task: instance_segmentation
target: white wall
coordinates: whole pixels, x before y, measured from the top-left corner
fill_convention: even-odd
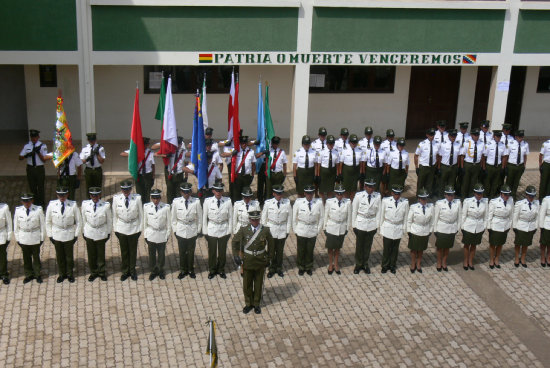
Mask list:
[[[40,130],[42,139],[47,140],[52,140],[55,132],[56,112],[56,101],[58,89],[62,89],[62,95],[64,99],[64,108],[73,139],[79,140],[81,136],[80,107],[79,94],[78,69],[77,65],[57,65],[57,75],[58,87],[40,87],[40,82],[39,69],[38,65],[24,65],[27,109],[28,128]]]
[[[540,67],[528,67],[527,70],[521,114],[519,128],[524,129],[526,136],[546,136],[550,135],[550,93],[536,93],[539,71]]]
[[[394,94],[372,94],[309,94],[308,134],[316,138],[319,126],[325,126],[329,132],[338,138],[340,127],[347,127],[351,133],[357,134],[360,138],[364,136],[364,128],[369,125],[373,127],[375,134],[384,137],[386,129],[393,128],[397,136],[404,136],[405,132],[407,112],[411,68],[407,66],[396,67],[396,76]]]

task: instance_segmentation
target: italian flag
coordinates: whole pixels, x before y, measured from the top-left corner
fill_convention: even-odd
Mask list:
[[[133,118],[131,132],[130,148],[129,152],[128,161],[128,169],[133,178],[137,181],[139,163],[143,161],[145,157],[145,150],[143,140],[142,132],[139,109],[139,90],[140,89],[136,88],[136,92],[134,105]]]

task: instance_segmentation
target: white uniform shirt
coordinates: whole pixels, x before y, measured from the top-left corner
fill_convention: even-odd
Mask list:
[[[389,154],[397,149],[397,143],[395,139],[394,140],[390,142],[390,140],[386,139],[381,144],[380,149],[385,150],[387,155],[389,155]]]
[[[213,152],[212,158],[212,162],[216,164],[216,165],[220,165],[223,164],[223,161],[220,155],[218,150],[213,148],[211,150],[211,152]],[[215,146],[211,146],[213,147]]]
[[[153,165],[155,165],[154,153],[148,148],[146,148],[144,154],[144,163],[143,161],[138,163],[138,174],[151,173],[153,169]]]
[[[381,210],[380,219],[381,217],[380,231],[381,235],[389,239],[396,240],[401,238],[406,230],[406,221],[409,209],[409,203],[407,199],[400,197],[397,201],[397,206],[394,198],[390,196],[383,199],[381,205]]]
[[[112,233],[112,212],[110,203],[99,199],[95,207],[93,200],[86,200],[82,202],[81,210],[82,218],[83,237],[96,241],[105,239]]]
[[[47,236],[53,238],[54,240],[63,242],[72,240],[79,236],[81,228],[81,214],[76,202],[68,199],[64,201],[64,210],[62,214],[62,202],[59,200],[53,200],[49,202],[46,213],[46,230]]]
[[[356,146],[353,150],[351,146],[352,145],[347,145],[347,148],[343,149],[340,155],[340,159],[343,164],[347,166],[354,167],[359,167],[361,161],[364,161],[364,155],[362,149],[358,146]],[[353,158],[355,152],[355,166],[354,165]]]
[[[251,199],[248,204],[248,209],[246,203],[242,200],[236,201],[233,206],[233,219],[232,217],[233,234],[236,234],[239,229],[243,226],[247,226],[250,224],[248,216],[248,211],[261,211],[260,206],[258,201]]]
[[[419,236],[425,236],[430,235],[433,228],[434,214],[434,204],[428,203],[424,206],[420,203],[416,203],[411,205],[408,213],[407,220],[407,232]]]
[[[419,156],[419,165],[422,166],[434,166],[436,162],[436,156],[439,150],[439,144],[433,140],[430,142],[427,138],[419,143],[414,154]],[[430,164],[430,145],[431,147],[431,165]]]
[[[183,172],[183,168],[185,165],[185,155],[187,151],[183,144],[182,145],[169,159],[168,169],[169,173],[174,174],[180,174]]]
[[[14,237],[17,242],[23,245],[37,245],[44,241],[46,234],[44,213],[41,206],[31,205],[28,215],[27,213],[27,209],[23,206],[16,207],[13,224],[14,224]]]
[[[79,153],[73,152],[70,156],[65,159],[62,164],[59,168],[60,175],[66,175],[66,171],[68,168],[68,175],[73,176],[77,174],[77,170],[83,163],[78,154]]]
[[[372,136],[369,140],[366,136],[360,140],[359,141],[358,145],[364,152],[368,152],[366,151],[374,148],[373,139],[373,137]]]
[[[322,141],[320,140],[322,139],[318,138],[311,144],[311,148],[315,150],[318,153],[322,151],[323,149],[327,148],[327,144],[326,139]]]
[[[149,202],[144,205],[143,212],[143,220],[144,238],[150,242],[159,243],[163,243],[167,242],[171,234],[171,216],[170,205],[160,202],[157,207],[153,202]]]
[[[485,147],[481,139],[478,139],[477,144],[471,137],[464,145],[463,150],[464,158],[465,162],[472,163],[479,163],[481,162],[482,157]],[[476,152],[475,146],[477,146],[477,157]],[[476,158],[475,162],[474,161],[474,157]]]
[[[98,146],[97,142],[93,147],[89,144],[86,145],[82,150],[80,154],[80,157],[82,161],[86,164],[86,167],[93,168],[97,168],[102,166],[97,157],[98,156],[94,156],[93,162],[94,160],[93,167],[91,160],[89,161],[86,160],[92,155],[93,148],[94,149]],[[105,160],[105,150],[103,146],[100,146],[99,150],[99,154],[103,160],[104,158]]]
[[[324,214],[324,207],[321,199],[317,198],[313,198],[311,202],[311,210],[309,207],[309,203],[306,198],[298,198],[295,202],[293,208],[293,213],[292,217],[293,229],[297,236],[309,238],[316,237],[321,230],[322,230]]]
[[[349,139],[347,139],[344,141],[341,137],[336,140],[334,148],[340,153],[345,149],[349,147]]]
[[[498,150],[497,165],[501,165],[502,161],[502,157],[506,156],[510,153],[502,140],[497,143],[497,141],[493,139],[492,141],[485,146],[485,149],[483,154],[486,158],[486,164],[493,166],[495,161],[495,157],[497,153],[496,150],[498,144]]]
[[[306,168],[305,166],[306,160],[306,154],[308,157],[308,166],[307,168],[313,168],[317,158],[317,152],[314,150],[310,148],[306,153],[306,150],[302,147],[296,151],[293,157],[293,164],[297,164],[297,168]]]
[[[489,205],[488,222],[487,228],[490,230],[502,232],[509,230],[512,224],[512,219],[514,207],[514,202],[512,197],[509,197],[508,201],[504,201],[504,199],[500,196],[489,201]]]
[[[464,148],[466,144],[466,143],[471,137],[469,133],[468,132],[462,133],[460,130],[457,134],[456,141],[460,143],[462,149],[463,148]]]
[[[513,228],[522,231],[527,232],[532,231],[537,229],[538,223],[539,210],[540,206],[538,200],[533,200],[530,207],[527,199],[523,199],[515,203],[514,207],[513,222]]]
[[[444,143],[440,144],[437,154],[441,157],[441,164],[451,166],[456,165],[458,161],[458,157],[462,154],[461,145],[459,141],[452,142],[447,138]],[[451,163],[450,161],[451,147],[453,151],[453,159]]]
[[[218,199],[214,196],[204,199],[204,205],[202,229],[204,234],[213,237],[221,237],[232,234],[232,226],[233,222],[232,219],[233,213],[231,201],[228,197],[220,197],[220,206],[217,205]]]
[[[247,147],[244,151],[242,150],[237,153],[236,160],[236,165],[235,169],[237,174],[241,174],[243,167],[245,175],[252,175],[252,163],[256,162],[254,151]],[[244,162],[241,168],[241,163],[243,159],[244,156]],[[240,166],[240,171],[239,169]]]
[[[445,142],[449,141],[448,136],[448,132],[446,131],[441,132],[438,128],[435,132],[434,136],[434,140],[437,144],[441,144]]]
[[[272,172],[278,173],[283,171],[283,165],[288,163],[288,160],[286,154],[283,149],[277,148],[276,152],[272,147],[270,150],[270,155],[272,159],[270,170],[272,167]],[[267,160],[266,163],[267,165]]]
[[[524,164],[525,162],[526,155],[530,154],[528,142],[522,141],[520,145],[517,140],[512,141],[514,142],[509,142],[509,152],[508,163],[513,164]],[[521,151],[519,162],[518,161],[518,154],[520,149],[521,145]]]
[[[207,169],[207,188],[212,188],[215,182],[223,177],[218,165],[212,161],[209,165]],[[191,170],[194,171],[194,165],[193,163],[189,163],[186,167],[186,168]]]
[[[434,212],[434,222],[433,231],[435,232],[447,234],[453,234],[457,233],[461,226],[462,216],[462,207],[459,199],[454,199],[450,202],[446,199],[441,199],[436,202]]]
[[[337,236],[344,235],[351,226],[351,212],[352,208],[351,201],[347,198],[343,198],[339,205],[338,199],[334,197],[326,200],[324,212],[324,222],[323,229],[329,234]]]
[[[492,132],[488,130],[486,133],[482,130],[480,128],[480,131],[479,140],[485,144],[489,144],[490,142],[493,138],[493,134]]]
[[[269,227],[272,237],[276,239],[282,239],[287,237],[291,231],[292,223],[292,207],[289,199],[282,197],[278,206],[276,198],[272,198],[264,202],[264,207],[261,216],[261,223],[264,225]]]
[[[8,205],[4,203],[0,203],[0,244],[4,244],[9,243],[12,237],[13,229],[11,214]]]
[[[226,146],[225,143],[227,141],[224,141],[223,153],[232,153],[234,149],[233,148],[233,144],[229,145],[231,146]],[[226,165],[230,165],[231,163],[231,156],[227,156],[229,157],[224,157],[224,162],[225,160]]]
[[[488,198],[482,198],[479,202],[479,206],[475,197],[471,197],[465,199],[463,203],[462,212],[461,228],[466,231],[472,233],[476,234],[482,232],[487,228],[488,212]]]
[[[331,150],[327,147],[325,147],[325,149],[319,152],[316,159],[316,163],[320,164],[321,167],[325,168],[329,168],[329,165]],[[340,157],[338,152],[334,147],[332,150],[332,165],[330,168],[334,168],[340,161]]]
[[[548,140],[542,144],[540,152],[540,155],[542,155],[543,161],[547,163],[550,163],[550,140]]]
[[[128,197],[129,201],[129,205],[127,209],[125,203],[127,198],[122,194],[117,194],[113,197],[112,214],[114,231],[126,235],[132,235],[141,232],[143,220],[143,207],[141,197],[139,194],[130,193]]]
[[[191,197],[191,195],[187,201],[187,207],[186,204],[186,200],[183,196],[174,199],[171,209],[171,225],[173,230],[177,236],[186,239],[195,237],[202,230],[203,212],[199,198]]]
[[[394,149],[387,157],[386,162],[391,168],[395,169],[399,169],[399,165],[400,157],[401,156],[402,163],[402,167],[403,171],[409,164],[409,156],[408,152],[404,149],[401,151],[397,150],[399,149]]]
[[[48,153],[46,144],[45,144],[38,140],[34,146],[31,140],[26,144],[24,146],[19,155],[24,156],[28,153],[32,152],[34,148],[36,148],[40,147],[40,152],[44,157]],[[34,154],[35,160],[36,167],[37,166],[43,166],[44,162],[42,161],[37,153]],[[32,155],[31,157],[26,157],[27,163],[27,165],[33,165]]]
[[[367,149],[365,152],[364,156],[365,160],[367,166],[373,168],[377,168],[377,153],[378,155],[378,168],[382,168],[386,162],[387,160],[387,155],[386,151],[380,148],[376,150],[373,145],[371,149]],[[408,159],[408,154],[407,157]]]
[[[509,144],[514,140],[515,140],[513,136],[511,135],[505,135],[504,132],[501,138],[501,141],[505,144],[507,148],[509,148]]]
[[[370,196],[370,202],[369,199],[369,195],[366,191],[363,191],[356,193],[352,203],[352,227],[362,231],[376,231],[380,225],[380,219],[381,195],[377,192],[373,192]]]
[[[539,222],[539,227],[545,229],[550,230],[550,195],[544,198],[540,207]]]

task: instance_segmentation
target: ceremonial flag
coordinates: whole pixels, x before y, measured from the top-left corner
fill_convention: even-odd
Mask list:
[[[211,320],[209,322],[209,335],[207,345],[206,354],[210,356],[210,368],[214,368],[218,367],[218,360],[217,347],[215,337],[215,322]]]
[[[264,106],[265,126],[267,147],[270,147],[272,139],[275,135],[272,118],[270,113],[269,100],[268,93],[269,87],[266,82],[265,101]],[[266,165],[266,172],[268,179],[270,176],[270,172],[271,172],[270,168],[272,163],[272,158],[270,155],[268,161]]]
[[[206,149],[204,132],[199,91],[197,89],[194,116],[192,143],[191,161],[194,166],[194,172],[198,179],[198,188],[201,189],[207,184],[207,177],[208,161],[206,155]]]
[[[171,80],[169,76],[166,90],[165,103],[163,118],[163,123],[159,154],[171,154],[175,153],[178,147],[177,132],[174,110],[172,95]],[[169,160],[168,158],[164,158],[165,165],[168,165]]]
[[[265,151],[267,147],[266,142],[265,125],[262,92],[262,84],[263,83],[259,82],[258,87],[258,94],[257,117],[257,140],[260,144],[256,144],[256,153],[259,153]],[[261,157],[256,158],[256,172],[259,173],[264,162],[264,156],[259,156]]]
[[[137,181],[138,173],[138,169],[139,163],[145,159],[145,149],[143,139],[142,132],[139,109],[139,90],[140,89],[136,88],[136,92],[134,104],[133,118],[132,122],[131,133],[130,148],[128,158],[128,169],[133,178]]]
[[[206,74],[205,72],[203,83],[201,101],[201,107],[204,130],[208,127],[207,104],[206,91]]]
[[[53,162],[55,167],[58,168],[66,158],[70,156],[75,150],[75,149],[72,143],[72,136],[68,126],[63,106],[63,98],[60,96],[57,97],[56,120],[56,130],[54,139]]]
[[[235,77],[233,72],[232,74],[232,83],[230,91],[229,106],[228,119],[229,127],[228,140],[233,140],[233,146],[236,151],[240,151],[240,134],[241,136],[239,117],[239,106],[238,102],[239,88],[238,75],[237,75],[235,84]],[[231,169],[231,182],[233,183],[236,178],[236,156],[232,156],[231,160],[232,164]]]
[[[164,116],[164,112],[166,96],[166,90],[165,79],[163,75],[162,77],[160,90],[159,101],[157,107],[155,118],[156,120],[163,121]]]

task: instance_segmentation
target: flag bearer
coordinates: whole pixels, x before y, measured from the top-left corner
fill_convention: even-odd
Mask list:
[[[111,236],[112,228],[112,211],[110,203],[101,199],[101,187],[90,187],[89,194],[91,199],[83,201],[81,209],[82,215],[82,220],[83,236],[86,242],[90,274],[88,281],[92,282],[98,277],[103,281],[107,281],[105,266],[105,245]]]
[[[149,202],[151,188],[153,187],[155,176],[155,162],[154,155],[152,151],[149,146],[150,144],[150,138],[146,137],[143,137],[143,141],[145,149],[144,156],[144,160],[138,163],[138,173],[136,185],[136,191],[141,197],[144,202],[144,204]]]
[[[194,260],[197,238],[200,233],[201,235],[203,213],[201,204],[199,199],[191,196],[192,187],[191,183],[182,183],[180,188],[182,196],[175,199],[172,205],[171,214],[171,226],[175,234],[178,243],[180,271],[177,279],[182,279],[188,275],[192,278],[197,278],[194,269]]]
[[[356,135],[352,134],[349,139],[349,144],[342,151],[340,157],[340,171],[343,178],[343,184],[346,194],[346,198],[350,198],[352,201],[357,189],[359,180],[363,181],[365,176],[364,171],[364,157],[363,152],[358,145],[358,139]]]
[[[279,147],[280,141],[280,137],[274,136],[271,141],[271,148],[269,151],[269,156],[266,160],[266,166],[271,158],[271,163],[268,169],[269,173],[269,178],[267,181],[267,190],[266,188],[267,199],[272,198],[273,192],[273,186],[278,185],[282,185],[285,179],[287,171],[287,166],[288,160],[285,151]]]
[[[506,182],[511,188],[511,195],[515,200],[517,191],[522,176],[525,170],[526,159],[530,152],[528,143],[524,141],[524,130],[518,130],[515,136],[515,140],[509,144],[509,154],[507,162],[507,177]]]
[[[428,203],[427,201],[429,194],[427,190],[422,187],[417,194],[418,202],[410,206],[407,218],[407,232],[409,236],[408,248],[411,250],[411,264],[410,269],[411,273],[417,272],[422,273],[422,269],[421,265],[423,253],[427,248],[430,234],[432,232],[434,216],[434,207],[432,203]]]
[[[387,160],[386,151],[380,148],[382,140],[380,136],[375,136],[370,147],[365,149],[365,173],[366,177],[373,178],[375,182],[374,190],[378,192],[380,189],[381,182],[385,181],[387,185],[386,177],[390,178],[387,174],[389,170],[386,163]]]
[[[222,180],[222,174],[219,167],[213,160],[213,152],[207,152],[207,181],[205,187],[200,188],[199,195],[200,200],[201,198],[201,203],[204,202],[204,199],[213,195],[212,189],[215,182]],[[187,174],[195,174],[195,167],[193,163],[189,163],[183,170]]]
[[[485,162],[482,158],[485,147],[483,143],[479,138],[479,129],[472,129],[471,136],[464,144],[463,152],[464,156],[463,160],[464,176],[462,182],[462,189],[461,193],[463,199],[472,195],[474,185],[478,182],[481,170],[485,168]]]
[[[460,159],[461,151],[460,142],[456,141],[457,134],[457,130],[453,129],[448,132],[447,138],[439,147],[437,154],[437,166],[440,172],[440,193],[444,194],[444,187],[451,186],[455,188],[458,170],[458,166],[461,165]]]
[[[293,174],[296,187],[296,191],[299,198],[303,197],[304,188],[306,185],[313,184],[314,180],[315,168],[314,168],[317,157],[316,151],[311,148],[311,138],[307,135],[302,136],[302,147],[295,152],[293,159]]]
[[[404,149],[405,145],[405,138],[399,138],[397,142],[397,148],[392,151],[387,151],[388,155],[387,156],[387,161],[389,176],[389,188],[393,188],[394,185],[399,185],[404,188],[406,179],[408,175],[409,165],[409,156],[408,152]]]
[[[539,197],[541,201],[548,195],[550,195],[550,140],[548,140],[543,143],[540,151],[539,160],[540,182],[539,190],[540,192]]]
[[[8,205],[4,203],[0,203],[0,277],[5,285],[10,284],[10,278],[9,273],[7,267],[7,248],[11,240],[13,231],[12,220],[10,211]]]
[[[254,151],[248,147],[248,136],[240,136],[240,143],[241,149],[238,151],[233,151],[233,155],[236,155],[236,169],[235,167],[236,177],[233,186],[233,190],[232,201],[234,202],[241,199],[241,194],[243,187],[248,186],[250,187],[256,170],[255,162],[256,162]]]
[[[172,204],[173,199],[177,197],[181,184],[185,182],[186,180],[183,172],[185,159],[187,151],[185,147],[183,136],[178,136],[178,147],[175,153],[168,156],[168,165],[165,166],[165,179],[167,191],[166,195],[168,204]]]
[[[460,199],[455,199],[455,190],[450,184],[444,188],[444,198],[436,202],[434,213],[433,229],[436,239],[435,246],[437,250],[437,264],[436,268],[438,272],[444,271],[448,273],[447,260],[449,251],[454,245],[455,237],[461,226],[460,222],[462,218],[461,213],[462,209]]]
[[[331,198],[326,201],[323,224],[323,228],[325,232],[326,238],[325,246],[328,251],[329,260],[328,273],[330,275],[334,272],[340,276],[341,272],[338,263],[340,249],[342,248],[345,238],[351,225],[351,200],[343,197],[345,190],[343,184],[337,183],[334,189],[335,197]]]
[[[66,278],[71,283],[76,282],[73,273],[74,266],[73,247],[77,240],[81,230],[81,214],[75,201],[67,200],[68,188],[62,187],[57,187],[56,192],[58,199],[50,202],[47,208],[45,221],[46,223],[46,233],[52,243],[55,247],[58,270],[58,274],[57,283],[62,283]]]
[[[268,278],[271,278],[276,273],[281,277],[285,277],[282,268],[285,242],[290,232],[292,223],[292,208],[289,198],[283,198],[284,189],[282,185],[275,185],[273,188],[273,198],[265,202],[262,214],[261,223],[269,228],[273,239],[273,256],[269,267]]]
[[[89,192],[90,187],[102,187],[103,174],[102,167],[106,156],[104,147],[98,144],[97,143],[97,137],[96,133],[87,133],[88,145],[83,148],[80,154],[80,158],[86,165],[84,172],[85,173],[86,189]]]
[[[140,194],[132,194],[132,181],[123,181],[121,185],[122,194],[118,194],[113,197],[112,213],[113,217],[113,227],[121,248],[121,268],[122,274],[120,280],[124,281],[130,276],[132,280],[137,281],[136,264],[138,240],[142,230],[143,225],[143,208]]]
[[[30,140],[23,148],[19,155],[19,160],[23,160],[26,159],[27,164],[26,168],[27,180],[29,189],[36,197],[36,206],[44,206],[44,191],[45,173],[44,162],[50,159],[47,155],[47,146],[39,140],[39,130],[30,129],[29,132]]]
[[[431,128],[426,131],[426,139],[419,144],[415,152],[414,160],[417,176],[417,193],[423,188],[432,188],[433,181],[436,173],[435,169],[437,160],[436,156],[439,149],[439,144],[434,139],[435,132],[433,128]]]
[[[334,147],[335,143],[335,139],[333,135],[329,135],[326,140],[325,148],[318,152],[315,169],[316,173],[317,182],[319,182],[319,192],[324,202],[327,198],[330,198],[334,195],[333,192],[334,184],[338,175],[340,174],[339,167],[340,160],[338,152]]]
[[[151,202],[145,204],[143,211],[143,219],[144,237],[149,249],[149,267],[151,271],[149,278],[150,281],[154,280],[157,276],[162,280],[166,279],[164,269],[166,244],[171,234],[171,216],[170,205],[161,202],[161,190],[154,188],[151,192]]]
[[[16,242],[20,245],[23,255],[23,261],[25,277],[23,281],[24,285],[36,278],[37,283],[43,283],[40,273],[41,269],[40,254],[40,247],[44,241],[46,235],[45,220],[42,207],[33,204],[33,195],[29,193],[23,193],[21,196],[22,206],[17,206],[14,215],[14,235]]]
[[[232,222],[233,234],[236,234],[239,229],[243,226],[247,226],[249,223],[248,215],[249,211],[260,211],[260,205],[258,201],[252,199],[253,193],[250,187],[243,187],[243,191],[241,192],[242,200],[236,201],[233,206],[233,213]],[[238,260],[240,249],[232,248],[234,259],[237,266],[240,267],[242,260]],[[242,276],[242,267],[240,270]]]
[[[383,199],[381,204],[380,225],[380,233],[383,237],[383,247],[382,268],[381,272],[386,273],[389,269],[394,275],[396,272],[396,264],[399,251],[399,245],[402,237],[406,229],[407,217],[409,209],[409,204],[408,200],[401,197],[404,188],[398,184],[394,184],[391,189],[392,195]]]
[[[508,158],[508,150],[505,144],[501,139],[503,133],[499,130],[495,130],[493,133],[493,138],[487,145],[484,152],[486,172],[485,181],[485,188],[489,199],[497,197],[500,188],[502,184],[504,167],[506,167]]]
[[[500,196],[490,200],[489,205],[487,225],[489,233],[490,257],[489,262],[489,266],[492,270],[495,267],[500,269],[499,257],[502,251],[502,247],[506,242],[507,235],[509,230],[512,225],[512,221],[514,205],[514,201],[510,196],[511,191],[509,185],[505,184],[500,189]]]
[[[473,270],[475,269],[473,265],[477,245],[481,244],[483,233],[487,227],[488,211],[488,198],[483,198],[484,188],[482,184],[478,183],[474,185],[473,190],[474,196],[464,199],[462,206],[462,213],[461,226],[463,235],[464,255],[463,266],[464,270]]]
[[[526,259],[527,248],[532,244],[532,240],[537,228],[539,221],[538,217],[540,214],[540,208],[539,201],[535,199],[536,193],[536,188],[530,184],[525,191],[526,197],[515,204],[512,224],[515,234],[515,238],[514,242],[515,246],[515,259],[514,263],[515,267],[519,267],[520,259],[520,247],[521,249],[521,266],[527,268]]]
[[[69,200],[75,200],[75,191],[77,188],[77,182],[79,187],[82,176],[82,167],[83,163],[79,156],[77,152],[73,152],[72,154],[65,159],[58,169],[58,186],[62,186],[68,188],[69,192],[68,197]]]

